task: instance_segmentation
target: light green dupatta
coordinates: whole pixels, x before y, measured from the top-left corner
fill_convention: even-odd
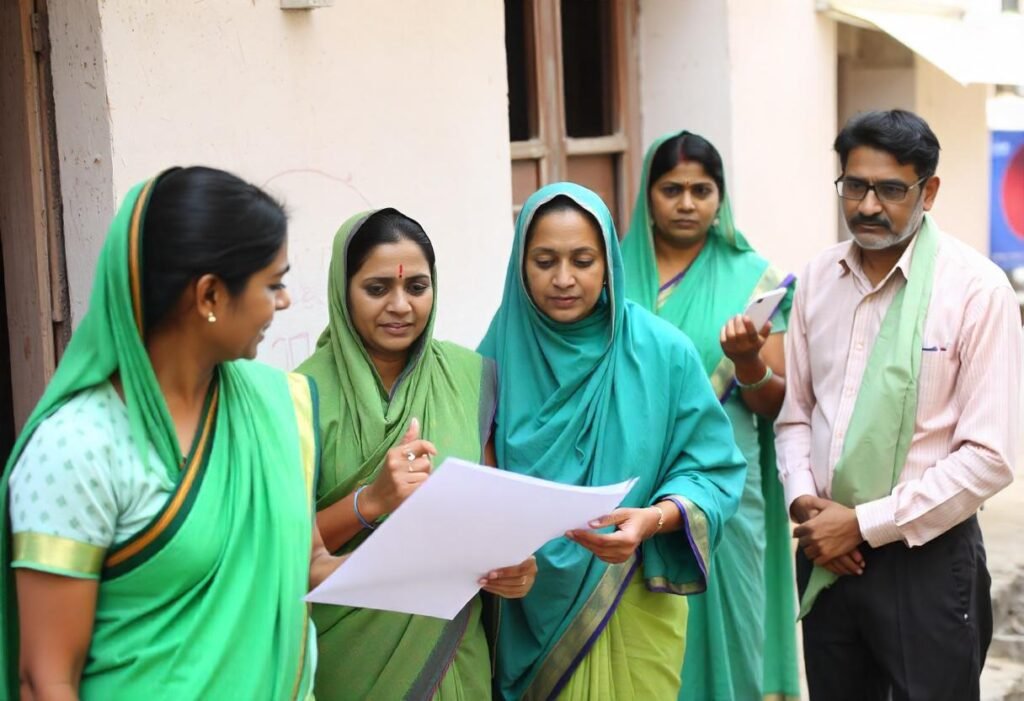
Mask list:
[[[495,439],[499,467],[503,469],[575,485],[607,485],[635,476],[639,479],[623,506],[640,507],[671,497],[687,521],[683,531],[657,535],[641,545],[641,560],[609,566],[566,537],[549,542],[537,553],[538,576],[527,598],[501,601],[497,634],[496,697],[504,699],[548,699],[560,694],[600,637],[615,634],[609,626],[635,574],[658,596],[703,592],[708,564],[726,519],[734,512],[743,481],[743,461],[733,443],[731,428],[711,389],[693,345],[677,330],[625,299],[622,262],[609,210],[596,194],[575,184],[559,183],[543,188],[528,198],[518,218],[501,305],[479,350],[498,362],[500,391]],[[553,321],[534,306],[523,280],[527,232],[538,207],[562,194],[577,203],[598,222],[606,251],[607,290],[590,316],[569,325]],[[682,649],[682,635],[665,640],[649,631],[643,644],[662,649]],[[591,699],[610,692],[594,688]],[[628,672],[643,675],[641,664]],[[679,683],[666,692],[675,695]]]
[[[729,318],[743,312],[750,299],[782,285],[790,288],[773,318],[773,332],[784,332],[794,293],[792,277],[785,278],[757,254],[735,226],[729,197],[723,197],[715,223],[710,229],[705,247],[659,307],[659,280],[649,203],[651,161],[661,144],[680,135],[676,131],[653,141],[646,154],[630,229],[623,243],[623,258],[626,271],[626,295],[686,333],[696,345],[706,373],[733,423],[736,441],[751,464],[739,510],[726,526],[722,544],[714,560],[707,593],[690,602],[687,648],[680,699],[798,698],[800,690],[795,626],[796,602],[789,521],[777,472],[772,422],[755,416],[742,401],[734,387],[734,366],[721,349],[719,332]]]
[[[72,338],[55,374],[18,440],[0,486],[3,526],[2,551],[4,699],[18,697],[18,629],[11,563],[7,490],[10,472],[35,428],[77,392],[107,381],[116,372],[123,388],[133,434],[131,444],[146,461],[148,444],[154,446],[160,462],[147,468],[166,471],[178,485],[162,511],[140,533],[105,553],[91,644],[79,691],[83,699],[305,698],[310,693],[314,659],[307,648],[308,616],[302,597],[307,589],[312,530],[311,491],[315,468],[314,398],[310,384],[253,362],[230,362],[219,366],[192,451],[182,457],[175,429],[142,341],[141,228],[153,180],[133,187],[113,222],[99,260],[89,309]]]
[[[841,453],[833,472],[831,498],[849,508],[888,496],[899,480],[914,435],[918,397],[918,380],[922,357],[922,336],[933,287],[934,267],[939,235],[931,216],[926,214],[915,242],[908,278],[891,302],[869,356]],[[801,600],[800,618],[808,614],[819,594],[836,581],[837,576],[816,564]]]
[[[335,235],[328,286],[329,321],[313,355],[297,369],[315,380],[321,393],[320,422],[324,445],[317,499],[318,510],[329,506],[375,478],[386,452],[400,441],[413,417],[420,419],[422,438],[432,441],[439,451],[435,466],[450,456],[480,462],[494,416],[494,365],[468,349],[433,339],[434,311],[403,372],[390,393],[386,391],[351,321],[347,301],[346,253],[349,242],[372,212],[365,212],[348,219]],[[476,599],[453,621],[368,609],[314,605],[320,655],[316,686],[319,701],[347,699],[427,699],[439,692],[440,697],[485,698],[490,689],[490,670],[480,617],[480,601]],[[365,538],[365,532],[346,544],[344,551],[351,551]],[[436,271],[432,270],[435,292],[436,311]]]

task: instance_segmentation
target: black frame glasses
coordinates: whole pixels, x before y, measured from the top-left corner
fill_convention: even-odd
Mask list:
[[[856,178],[850,179],[840,175],[834,182],[837,193],[841,199],[857,201],[862,201],[870,191],[874,191],[876,196],[879,201],[892,204],[902,203],[913,188],[917,187],[930,178],[932,175],[926,175],[909,185],[896,181],[885,181],[873,184]]]

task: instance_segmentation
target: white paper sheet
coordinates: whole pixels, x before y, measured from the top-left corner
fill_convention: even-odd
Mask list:
[[[588,522],[617,508],[636,480],[600,487],[579,487],[551,482],[448,458],[329,578],[307,595],[306,601],[379,609],[453,619],[479,589],[478,580],[492,569],[521,563],[548,541],[561,536],[568,530],[587,527]]]

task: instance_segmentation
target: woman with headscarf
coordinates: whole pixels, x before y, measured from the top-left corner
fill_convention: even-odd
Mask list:
[[[494,464],[489,446],[497,391],[494,363],[467,349],[433,338],[436,298],[435,254],[430,240],[417,222],[391,208],[357,214],[344,223],[335,237],[328,284],[329,322],[313,355],[297,369],[316,381],[321,397],[319,423],[324,447],[317,498],[318,522],[329,550],[351,552],[430,475],[431,469],[450,457]],[[490,658],[481,620],[482,601],[476,596],[454,620],[343,606],[314,605],[313,615],[318,630],[320,659],[315,683],[319,701],[375,699],[482,699],[490,697]],[[486,592],[508,597],[524,596],[532,584],[536,566],[532,560],[490,573],[480,584]]]
[[[577,185],[562,183],[540,189],[527,200],[518,218],[502,301],[479,350],[497,361],[501,389],[496,420],[496,460],[502,469],[576,485],[605,485],[636,477],[638,481],[619,509],[546,545],[538,552],[538,580],[526,598],[501,601],[496,621],[496,696],[503,699],[665,699],[678,694],[685,631],[686,601],[681,595],[703,592],[707,584],[707,569],[724,522],[735,510],[743,479],[743,462],[733,442],[728,420],[712,392],[695,349],[682,333],[625,299],[621,255],[609,211],[597,195]]]
[[[691,600],[681,699],[736,700],[797,698],[800,692],[795,635],[795,593],[789,523],[776,470],[772,421],[779,411],[785,393],[783,339],[793,294],[793,276],[783,277],[758,254],[734,227],[721,156],[709,141],[686,131],[661,137],[648,150],[629,232],[623,243],[627,297],[685,332],[695,344],[704,370],[731,421],[735,439],[749,464],[738,513],[725,524],[721,546],[712,564],[708,592]],[[768,326],[759,330],[743,313],[749,301],[777,287],[788,288]]]
[[[3,597],[3,698],[19,697],[31,699],[305,699],[311,694],[316,644],[302,595],[337,566],[316,535],[311,499],[316,465],[315,394],[307,379],[249,361],[275,314],[290,304],[282,279],[288,269],[285,213],[266,193],[228,173],[207,168],[172,169],[131,189],[114,219],[99,259],[89,310],[74,333],[53,378],[19,438],[0,485],[0,581]]]

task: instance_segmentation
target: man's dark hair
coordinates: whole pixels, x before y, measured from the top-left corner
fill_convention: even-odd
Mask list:
[[[940,146],[937,138],[926,122],[920,116],[908,111],[895,109],[886,111],[872,111],[856,115],[847,122],[835,140],[834,148],[839,156],[842,168],[845,173],[848,155],[854,148],[865,146],[890,153],[901,165],[912,164],[919,178],[935,174],[939,157]]]

